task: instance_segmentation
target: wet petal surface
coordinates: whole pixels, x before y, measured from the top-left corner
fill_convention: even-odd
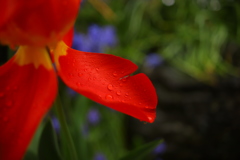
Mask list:
[[[113,55],[96,53],[84,52],[74,50],[68,47],[63,43],[59,43],[59,44],[54,53],[55,57],[55,62],[60,76],[67,85],[79,93],[101,104],[109,107],[116,110],[132,116],[146,122],[153,122],[155,118],[156,114],[157,96],[154,88],[151,82],[146,75],[142,74],[141,73],[133,76],[129,76],[137,69],[137,66],[130,61]]]
[[[46,62],[51,62],[46,52],[42,53],[43,49],[39,51],[21,47],[20,48],[13,58],[8,61],[7,63],[0,67],[0,126],[1,130],[0,135],[0,159],[7,160],[22,159],[30,141],[38,125],[45,114],[49,109],[56,95],[57,87],[57,81],[55,73],[52,67]],[[37,62],[35,57],[29,55],[35,55],[39,58]],[[25,53],[27,51],[31,51],[33,52]]]

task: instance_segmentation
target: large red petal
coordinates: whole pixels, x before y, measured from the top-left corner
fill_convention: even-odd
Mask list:
[[[80,5],[80,0],[36,0],[30,1],[26,0],[21,2],[21,6],[17,12],[11,20],[1,27],[0,32],[0,40],[2,43],[14,45],[31,45],[40,46],[53,45],[57,42],[61,40],[63,37],[73,25],[75,21]]]
[[[154,88],[147,76],[143,74],[139,74],[132,76],[128,75],[134,72],[137,68],[137,66],[128,60],[113,55],[96,53],[83,52],[71,49],[72,48],[67,47],[64,43],[60,43],[54,52],[55,56],[55,62],[60,76],[67,85],[78,92],[95,101],[99,103],[124,113],[130,115],[143,121],[149,122],[153,122],[155,118],[156,114],[157,96]]]
[[[18,10],[19,6],[20,8],[20,4],[19,0],[0,0],[0,5],[1,3],[0,8],[1,14],[0,23],[0,27],[6,23],[7,23],[7,21],[11,19]]]
[[[57,85],[57,81],[55,71],[44,63],[50,62],[49,58],[46,60],[46,56],[37,55],[37,58],[47,61],[43,63],[41,60],[37,59],[38,62],[31,63],[33,57],[35,56],[28,56],[29,54],[33,55],[36,53],[18,53],[20,52],[29,51],[25,48],[20,48],[18,52],[15,56],[4,65],[0,67],[0,130],[0,160],[18,160],[22,159],[30,141],[38,125],[45,114],[49,109],[56,95]]]

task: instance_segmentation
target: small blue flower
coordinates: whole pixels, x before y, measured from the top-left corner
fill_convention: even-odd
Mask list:
[[[94,108],[92,109],[90,109],[87,115],[87,119],[90,124],[95,125],[99,123],[100,119],[100,114],[98,110]]]
[[[98,25],[94,24],[92,25],[88,28],[88,34],[91,40],[94,41],[95,41],[95,40],[100,38],[99,35],[101,35],[101,30],[102,30]]]
[[[166,144],[167,143],[163,142],[157,146],[153,151],[154,154],[163,154],[166,150]]]
[[[58,133],[60,132],[60,124],[58,120],[55,116],[51,116],[51,119],[53,127],[57,134]]]
[[[68,96],[69,94],[72,98],[73,97],[77,95],[79,94],[72,89],[68,87],[66,89]]]
[[[102,41],[103,45],[108,46],[115,46],[117,44],[116,33],[115,28],[112,26],[104,26],[106,27],[102,28],[101,35],[102,33],[101,39],[101,43]]]
[[[109,26],[101,27],[95,24],[92,24],[88,29],[88,30],[87,34],[77,33],[75,31],[73,43],[73,48],[77,50],[88,52],[93,52],[100,53],[104,52],[105,49],[112,47],[114,47],[117,43],[116,33],[114,28],[113,26]]]
[[[93,159],[94,160],[107,160],[107,159],[104,154],[100,153],[99,153],[95,154],[95,155]]]
[[[82,51],[91,52],[91,46],[92,48],[91,42],[88,36],[80,33],[75,33],[74,35],[72,48],[78,50]]]
[[[149,67],[153,68],[158,66],[162,64],[163,63],[163,59],[159,54],[153,53],[151,53],[147,55],[145,60],[147,67]]]

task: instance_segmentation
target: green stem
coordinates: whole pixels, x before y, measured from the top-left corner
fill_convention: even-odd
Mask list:
[[[77,154],[74,143],[73,144],[73,140],[70,133],[66,120],[63,109],[61,102],[60,97],[58,94],[54,104],[54,108],[57,116],[60,123],[62,133],[64,138],[67,142],[66,144],[70,155],[69,155],[71,158],[71,160],[78,160]]]

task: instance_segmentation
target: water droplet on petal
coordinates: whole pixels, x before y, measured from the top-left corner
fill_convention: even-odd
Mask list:
[[[116,93],[119,97],[121,95],[121,91],[117,91]]]
[[[82,85],[80,84],[82,83],[78,82],[75,84],[79,87]]]
[[[127,81],[127,78],[123,78],[122,81],[125,82]]]
[[[70,76],[68,77],[72,77],[70,78],[74,77],[74,74],[72,73],[67,74]]]
[[[83,76],[83,73],[78,73],[78,76],[81,77]]]
[[[18,86],[14,86],[13,89],[13,90],[17,90],[18,88]]]
[[[108,100],[112,100],[113,98],[113,96],[111,95],[106,95],[105,99],[106,98]]]
[[[95,69],[98,73],[99,69],[99,68],[95,68]]]
[[[152,117],[148,116],[148,120],[151,122],[155,121],[154,120]]]
[[[115,70],[113,73],[113,76],[116,76],[114,77],[118,76],[117,72]]]
[[[9,121],[8,117],[6,116],[4,117],[3,118],[4,123],[5,122]]]
[[[0,98],[4,96],[4,93],[2,92],[0,92]]]
[[[13,103],[13,102],[9,100],[9,101],[6,102],[6,106],[9,107],[11,107]]]
[[[120,79],[121,82],[126,82],[128,80],[129,76],[128,74],[127,76],[125,76],[121,78]]]
[[[114,85],[110,84],[107,86],[108,90],[112,91],[113,90],[113,86]]]

